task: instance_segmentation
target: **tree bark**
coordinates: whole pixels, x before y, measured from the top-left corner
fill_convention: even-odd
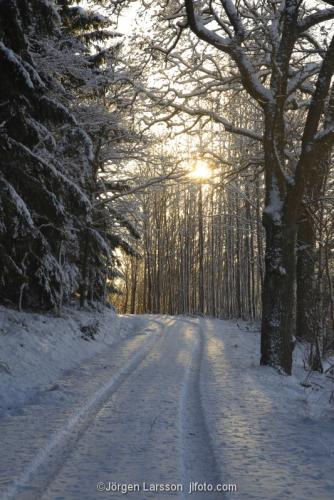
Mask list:
[[[83,231],[83,248],[81,256],[81,279],[79,289],[80,303],[80,307],[84,307],[86,305],[87,295],[87,286],[88,266],[89,250],[88,231]]]
[[[263,287],[262,302],[261,353],[261,364],[279,367],[287,374],[291,375],[293,345],[292,341],[293,319],[295,296],[295,260],[296,226],[287,221],[284,225],[279,225],[265,217],[264,222],[266,233],[265,274]]]
[[[204,316],[205,308],[204,285],[204,239],[203,216],[203,196],[202,187],[201,183],[199,187],[198,210],[198,224],[199,238],[198,243],[199,265],[199,271],[198,294],[198,309],[200,314]]]
[[[290,376],[292,368],[292,355],[293,345],[292,340],[295,297],[297,218],[298,204],[289,203],[291,197],[288,196],[289,187],[281,169],[284,162],[284,152],[285,136],[283,114],[283,106],[276,108],[268,109],[266,114],[264,151],[265,155],[265,175],[266,191],[265,208],[263,216],[263,223],[266,235],[265,272],[262,295],[261,359],[261,364],[275,366]]]
[[[311,214],[305,209],[302,219],[299,223],[298,228],[297,255],[297,292],[296,315],[296,334],[297,338],[312,341],[314,334],[311,317],[313,313],[314,305],[314,291],[315,255],[316,236],[314,223]]]

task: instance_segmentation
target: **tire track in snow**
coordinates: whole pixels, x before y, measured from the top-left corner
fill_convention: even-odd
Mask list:
[[[42,491],[52,478],[55,471],[61,467],[63,462],[63,458],[69,455],[81,436],[89,426],[92,418],[96,415],[111,396],[136,369],[142,363],[154,346],[162,337],[162,333],[167,326],[162,324],[159,333],[153,333],[140,349],[96,392],[87,400],[83,406],[70,417],[64,426],[52,435],[49,441],[38,453],[26,468],[24,472],[4,492],[1,496],[1,500],[6,500],[30,498],[36,498],[36,489]],[[37,475],[43,469],[44,474]]]
[[[87,498],[92,499],[100,496],[94,489],[96,479],[111,480],[119,484],[139,483],[141,490],[130,495],[135,500],[162,499],[174,499],[176,494],[161,491],[149,492],[141,487],[145,484],[180,484],[183,478],[180,463],[180,455],[182,447],[182,431],[180,423],[180,409],[181,395],[192,351],[194,337],[192,327],[188,327],[184,322],[176,320],[172,325],[169,323],[161,341],[157,343],[137,369],[134,376],[129,377],[95,417],[94,422],[80,440],[79,446],[75,447],[65,464],[56,474],[42,497],[44,500],[70,498],[76,499]],[[120,492],[114,492],[113,498],[120,500],[126,496]]]
[[[202,361],[204,349],[203,331],[200,324],[191,321],[193,333],[197,332],[197,336],[193,338],[193,346],[190,360],[187,371],[185,382],[181,396],[180,406],[182,443],[181,464],[183,480],[185,487],[181,498],[189,498],[187,488],[191,482],[205,483],[215,485],[221,482],[214,454],[210,436],[207,427],[202,402],[200,386],[200,378]],[[200,491],[192,494],[191,497],[195,497],[201,500],[217,500],[225,498],[224,493],[211,491],[211,492]]]

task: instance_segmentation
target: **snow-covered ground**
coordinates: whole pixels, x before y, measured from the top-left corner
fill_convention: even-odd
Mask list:
[[[117,316],[106,310],[102,314],[67,310],[62,317],[17,313],[2,309],[0,324],[0,369],[1,411],[0,498],[39,500],[125,498],[122,491],[128,490],[126,497],[140,500],[196,497],[200,500],[227,498],[267,500],[285,499],[304,500],[315,497],[319,500],[331,500],[334,496],[333,456],[334,452],[334,407],[329,401],[334,384],[323,375],[314,375],[304,383],[307,375],[302,366],[302,352],[298,346],[294,374],[291,378],[278,375],[273,369],[258,367],[259,333],[235,322],[196,318],[157,316]],[[98,320],[99,332],[95,340],[87,341],[82,338],[87,332]],[[234,489],[236,483],[238,491],[221,493],[218,487]],[[201,491],[187,495],[191,484]],[[161,490],[145,491],[152,484]],[[118,487],[118,492],[107,490]]]
[[[17,312],[0,306],[0,415],[12,412],[17,407],[30,400],[37,392],[52,388],[52,384],[67,370],[72,368],[130,334],[133,329],[138,327],[138,319],[117,315],[110,309],[105,308],[102,312],[92,311],[81,311],[74,308],[65,309],[60,315]],[[93,333],[95,340],[90,340],[89,332]]]
[[[259,332],[239,328],[236,323],[203,320],[201,325],[206,341],[203,359],[201,386],[204,407],[210,409],[207,413],[207,424],[215,444],[215,451],[221,472],[227,482],[238,482],[238,499],[283,499],[306,500],[313,498],[320,500],[334,499],[334,405],[329,402],[334,384],[323,375],[315,374],[310,378],[303,368],[301,346],[296,347],[294,372],[292,377],[281,376],[270,367],[259,367]],[[309,387],[302,386],[307,378]]]

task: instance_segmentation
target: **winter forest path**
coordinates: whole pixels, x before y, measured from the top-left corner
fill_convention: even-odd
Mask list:
[[[115,499],[124,498],[124,493],[97,492],[97,483],[115,482],[121,485],[140,484],[140,490],[128,494],[135,500],[176,498],[174,492],[143,491],[157,483],[173,488],[183,485],[184,491],[177,494],[180,499],[187,496],[190,481],[218,483],[219,477],[203,413],[199,388],[199,377],[203,346],[203,334],[196,321],[158,317],[154,319],[148,317],[144,328],[115,347],[85,363],[65,376],[53,389],[42,394],[19,414],[0,421],[0,429],[2,445],[0,464],[2,499],[92,499],[110,496]],[[196,498],[223,498],[223,493],[201,493]]]
[[[315,497],[319,500],[334,499],[334,484],[332,471],[334,440],[332,415],[317,419],[307,414],[303,388],[291,377],[281,377],[272,369],[258,367],[258,333],[242,331],[235,322],[196,318],[157,316],[140,316],[135,334],[124,339],[67,373],[52,386],[39,393],[32,402],[11,415],[0,420],[1,451],[0,456],[0,500],[96,500],[104,498],[142,500],[180,499],[217,500],[221,499],[254,500],[306,500]],[[225,483],[237,484],[237,492],[199,492],[188,495],[190,482],[218,485]],[[126,495],[122,492],[98,491],[113,486],[108,482],[139,489]],[[183,492],[145,491],[152,484],[159,484],[166,488],[183,486]]]

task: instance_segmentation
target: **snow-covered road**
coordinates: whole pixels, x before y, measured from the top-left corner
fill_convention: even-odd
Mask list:
[[[315,427],[319,421],[302,415],[300,406],[295,407],[299,390],[289,378],[282,379],[270,369],[258,369],[254,351],[247,351],[248,345],[242,345],[244,335],[234,323],[203,319],[147,316],[139,322],[136,334],[122,340],[66,374],[47,390],[40,392],[31,404],[0,420],[1,449],[0,462],[0,490],[2,499],[57,500],[90,500],[102,498],[131,498],[135,500],[181,498],[197,498],[201,500],[226,498],[247,499],[283,499],[306,500],[315,496],[320,500],[334,498],[333,463],[334,440],[332,415],[324,417],[321,426]],[[187,494],[191,483],[213,485],[216,491]],[[226,489],[228,483],[237,485],[237,492],[222,493],[217,489]]]

